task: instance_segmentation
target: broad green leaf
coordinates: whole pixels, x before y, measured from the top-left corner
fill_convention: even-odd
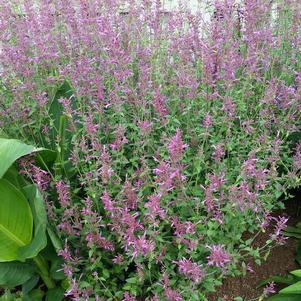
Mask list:
[[[31,243],[26,246],[19,249],[18,256],[18,260],[24,260],[28,258],[32,258],[38,255],[40,251],[46,247],[47,243],[47,237],[46,233],[47,223],[47,215],[44,202],[42,197],[40,193],[35,185],[29,185],[23,188],[28,200],[33,215],[34,229],[34,234]]]
[[[0,179],[0,262],[17,260],[20,247],[24,247],[30,243],[32,239],[33,221],[32,213],[29,205],[24,195],[14,186],[4,179]]]
[[[11,293],[10,291],[5,291],[5,293],[0,297],[0,301],[16,301],[15,298],[16,297],[12,294]]]
[[[11,139],[0,138],[0,178],[5,177],[15,185],[16,180],[21,178],[20,176],[16,176],[17,169],[12,166],[16,160],[26,155],[33,153],[37,153],[36,159],[38,165],[45,169],[45,165],[48,168],[50,164],[53,164],[57,156],[56,152],[48,149],[42,148],[37,148],[31,145],[25,144],[19,140]],[[23,182],[21,181],[24,186],[24,179]]]
[[[59,87],[59,88],[55,94],[51,102],[51,104],[49,110],[49,115],[52,120],[53,124],[51,132],[52,148],[53,149],[55,149],[56,145],[57,137],[59,135],[61,120],[61,116],[65,115],[64,114],[64,108],[62,104],[58,101],[62,98],[71,98],[73,94],[72,88],[70,84],[66,81]]]
[[[285,232],[285,234],[284,232],[285,236],[292,237],[299,239],[301,239],[301,234],[296,233],[292,232]]]
[[[23,295],[25,295],[29,293],[29,292],[35,288],[38,283],[40,279],[40,276],[37,274],[34,275],[27,281],[22,285],[22,291]]]
[[[33,146],[29,145],[27,145],[18,140],[12,139],[10,139],[0,138],[0,178],[4,177],[3,176],[12,164],[19,158],[32,153],[39,150]]]
[[[277,276],[271,276],[265,280],[261,281],[257,287],[258,288],[267,284],[271,282],[279,283],[284,284],[292,284],[296,282],[294,277],[291,275],[279,276],[275,275]]]
[[[44,170],[46,166],[48,169],[50,165],[51,166],[54,163],[57,156],[57,152],[49,149],[43,148],[44,149],[39,149],[39,151],[36,157],[37,164],[43,168]]]
[[[301,264],[301,241],[298,241],[296,251],[296,260],[300,266]]]
[[[281,294],[299,294],[301,295],[301,281],[300,281],[296,282],[296,283],[289,286],[285,288],[280,291]],[[301,300],[301,296],[300,297]]]
[[[300,296],[299,294],[295,295],[297,294],[285,295],[278,294],[276,295],[275,295],[267,299],[264,300],[267,301],[300,301],[301,299],[300,300]]]
[[[3,262],[5,263],[0,263],[0,286],[13,287],[20,285],[28,281],[35,273],[35,266],[27,263],[13,262]]]
[[[53,288],[55,289],[51,289],[47,291],[46,296],[46,300],[44,301],[62,301],[64,298],[64,291],[65,293],[64,289],[60,288]]]
[[[48,234],[53,245],[53,246],[57,252],[63,248],[62,243],[61,241],[53,230],[48,226],[47,229]]]
[[[301,277],[301,269],[297,270],[296,270],[289,272],[293,275],[299,277]]]
[[[284,232],[287,233],[294,233],[301,234],[301,229],[300,227],[296,227],[288,226],[285,230]]]
[[[12,165],[6,172],[3,177],[3,179],[7,180],[9,182],[14,185],[17,189],[21,190],[23,186],[27,185],[25,180],[19,173],[15,165]]]
[[[49,110],[49,116],[51,117],[53,124],[52,129],[50,134],[51,138],[51,148],[57,150],[57,162],[56,160],[57,168],[62,168],[61,172],[65,174],[70,178],[74,175],[74,170],[72,170],[72,163],[68,159],[70,155],[71,151],[71,147],[72,133],[69,128],[69,119],[73,117],[64,115],[64,106],[58,101],[62,98],[72,98],[72,100],[76,100],[73,96],[73,90],[71,86],[67,80],[62,85],[57,91],[52,100]],[[74,110],[76,110],[76,105],[75,101],[72,101],[71,105]]]
[[[235,301],[244,301],[244,299],[242,297],[238,296],[239,297],[235,297],[234,300]]]
[[[45,294],[42,290],[38,289],[36,289],[32,291],[29,294],[29,300],[32,301],[42,301]]]
[[[64,109],[63,105],[58,101],[62,98],[71,98],[73,94],[72,88],[68,81],[65,81],[58,89],[53,98],[49,109],[49,114],[52,119],[54,123],[54,127],[56,132],[58,133],[59,129],[60,121],[60,117],[63,115]]]
[[[50,274],[51,278],[57,280],[62,280],[66,278],[66,275],[64,273],[62,268],[64,263],[63,259],[60,257],[58,257],[57,260],[54,260],[51,265]]]

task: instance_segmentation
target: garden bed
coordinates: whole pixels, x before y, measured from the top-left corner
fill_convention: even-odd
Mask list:
[[[158,0],[131,1],[126,7],[123,0],[94,0],[12,1],[0,0],[0,286],[15,294],[24,301],[60,301],[67,297],[77,301],[131,301],[143,299],[150,301],[206,301],[208,294],[226,278],[221,290],[231,290],[233,294],[245,294],[235,290],[248,280],[247,290],[256,292],[254,282],[272,271],[274,255],[284,253],[293,246],[276,248],[284,242],[287,217],[274,215],[283,207],[279,197],[300,185],[301,157],[301,32],[300,0],[247,0],[240,4],[233,0],[217,0],[210,4],[206,15],[201,11],[190,11],[184,4],[167,14]],[[252,262],[263,262],[272,248],[271,259],[258,268]],[[248,277],[228,278],[239,274],[243,268]]]
[[[252,271],[243,276],[228,277],[223,281],[223,285],[217,288],[216,292],[208,296],[208,301],[216,301],[220,299],[224,301],[233,301],[235,297],[241,296],[245,300],[258,300],[259,296],[261,296],[263,291],[263,286],[259,287],[260,283],[266,280],[271,276],[279,275],[286,276],[290,271],[298,269],[299,267],[295,260],[297,241],[295,238],[288,238],[285,244],[272,249],[271,252],[266,261],[263,261],[261,265],[256,264],[254,261],[249,261]],[[293,226],[299,222],[300,222],[300,211],[301,207],[300,198],[300,191],[294,198],[285,202],[285,210],[275,212],[273,216],[283,215],[288,217],[289,219],[288,225]],[[260,234],[254,243],[255,245],[260,246],[264,245],[269,236],[274,230],[272,226],[267,229],[266,232]],[[277,290],[283,287],[281,286],[277,286]]]

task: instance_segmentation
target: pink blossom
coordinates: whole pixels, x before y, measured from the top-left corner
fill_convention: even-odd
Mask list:
[[[151,132],[152,128],[151,128],[152,126],[152,122],[148,120],[143,120],[145,121],[139,121],[138,124],[142,136],[145,136]]]
[[[62,180],[61,180],[56,183],[57,193],[58,191],[58,197],[61,207],[64,208],[70,205],[70,190],[69,192],[70,186],[67,184]]]
[[[184,258],[180,260],[176,262],[174,262],[178,265],[179,269],[179,272],[183,274],[188,278],[194,281],[195,282],[199,282],[204,276],[204,272],[198,264],[191,261],[191,260]]]
[[[228,252],[226,252],[223,245],[213,245],[209,247],[208,247],[211,251],[210,255],[207,257],[208,261],[208,265],[217,267],[224,268],[227,263],[231,262],[231,258]]]
[[[97,233],[89,232],[91,233],[86,234],[85,239],[87,242],[88,247],[92,247],[94,245],[99,248],[110,251],[114,251],[115,248],[113,243],[99,234]]]
[[[132,255],[133,257],[142,256],[147,256],[151,254],[154,250],[155,248],[155,244],[153,241],[146,239],[146,235],[144,232],[144,234],[136,239],[133,240],[130,244],[131,244],[133,248]]]
[[[148,208],[148,213],[146,213],[146,216],[150,216],[153,219],[155,219],[157,215],[158,216],[162,219],[164,219],[165,215],[165,210],[160,207],[161,194],[154,194],[149,197],[149,203],[148,201],[145,205],[146,208]]]
[[[212,115],[211,117],[210,113],[206,112],[203,122],[203,126],[207,129],[211,126],[213,122],[212,119]]]
[[[164,293],[167,301],[182,301],[182,297],[181,296],[177,290],[174,290],[170,288],[165,288]]]
[[[276,292],[275,285],[275,283],[274,282],[270,282],[267,286],[264,287],[263,295],[265,298],[272,294]]]
[[[271,239],[277,241],[278,244],[283,244],[286,240],[289,237],[285,237],[283,234],[283,230],[285,230],[287,226],[288,218],[287,218],[283,216],[279,216],[276,218],[272,218],[276,223],[275,227],[275,231],[272,235],[271,233]]]
[[[159,114],[159,116],[163,118],[168,114],[168,110],[166,106],[166,98],[160,93],[159,89],[157,89],[155,94],[153,103],[155,111]]]
[[[217,163],[221,162],[221,160],[225,155],[225,151],[224,147],[222,143],[219,143],[213,146],[214,150],[213,154],[213,158]]]
[[[136,301],[137,299],[133,296],[132,296],[127,292],[125,292],[124,295],[124,299],[121,301]]]
[[[181,160],[183,156],[183,152],[188,146],[188,145],[183,143],[180,129],[176,129],[176,134],[170,140],[168,147],[169,154],[172,160],[176,162]]]
[[[124,261],[124,256],[121,254],[120,254],[116,256],[112,259],[112,262],[119,265],[123,263]]]
[[[107,191],[106,190],[103,194],[102,199],[102,201],[104,205],[104,209],[108,211],[113,212],[114,208],[114,203],[111,199]]]

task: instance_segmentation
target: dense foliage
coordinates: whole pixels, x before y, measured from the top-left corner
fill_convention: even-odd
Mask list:
[[[165,12],[156,0],[130,1],[129,6],[120,0],[40,0],[12,1],[0,0],[0,125],[4,136],[56,152],[56,159],[38,163],[32,155],[24,157],[17,163],[20,173],[37,185],[46,203],[50,228],[61,238],[62,246],[58,253],[64,260],[63,270],[70,284],[65,294],[73,300],[169,300],[206,300],[206,296],[225,274],[233,274],[242,269],[252,269],[246,264],[249,256],[255,257],[258,263],[267,254],[270,246],[284,241],[281,231],[285,226],[286,218],[271,218],[271,211],[282,206],[278,199],[287,189],[298,185],[301,165],[301,147],[297,144],[300,121],[301,63],[300,8],[299,1],[246,0],[240,6],[232,0],[217,0],[208,7],[209,21],[202,12],[191,13],[183,4],[174,12]],[[244,241],[242,233],[262,231],[271,223],[275,223],[275,232],[262,248],[252,249],[252,239]]]

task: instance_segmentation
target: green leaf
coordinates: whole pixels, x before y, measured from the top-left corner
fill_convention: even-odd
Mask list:
[[[280,291],[281,294],[301,294],[301,281],[300,281],[296,282],[296,283],[289,286],[285,288]]]
[[[32,153],[39,150],[33,146],[29,145],[27,145],[18,140],[12,139],[10,139],[0,138],[0,178],[4,177],[3,176],[12,164],[19,158]]]
[[[298,294],[299,295],[294,294],[290,295],[284,295],[278,294],[276,295],[275,295],[265,300],[266,301],[300,301],[300,295]]]
[[[27,185],[25,180],[19,173],[15,165],[13,165],[7,170],[8,171],[4,174],[3,179],[5,179],[12,184],[18,189],[21,190],[23,186]]]
[[[29,293],[38,283],[40,279],[39,275],[37,274],[34,275],[27,281],[22,285],[22,294],[25,295]]]
[[[51,103],[49,110],[49,114],[52,119],[54,123],[54,127],[57,134],[59,130],[60,118],[63,114],[64,110],[63,105],[58,101],[62,98],[68,98],[72,97],[73,93],[72,88],[68,81],[64,81],[64,83],[59,87],[52,100]]]
[[[43,291],[39,289],[34,289],[36,290],[31,291],[29,294],[30,301],[42,301],[44,296],[45,295]]]
[[[0,297],[0,301],[16,301],[14,295],[12,295],[10,291],[5,291],[5,293]]]
[[[52,100],[49,110],[49,116],[51,117],[53,124],[50,135],[51,139],[51,148],[57,150],[57,158],[56,162],[57,166],[62,169],[61,172],[65,173],[69,178],[73,176],[75,171],[72,168],[72,163],[69,159],[71,151],[71,147],[72,133],[69,128],[69,119],[73,117],[64,115],[64,109],[63,105],[59,101],[59,99],[64,98],[73,98],[73,90],[71,86],[68,81],[65,81],[57,91]],[[72,106],[73,110],[76,110],[76,105],[75,101],[72,101]]]
[[[285,275],[287,276],[271,276],[265,280],[261,281],[257,287],[258,288],[267,284],[271,282],[279,283],[284,284],[292,284],[296,282],[294,277],[290,275]]]
[[[40,150],[37,155],[36,158],[37,165],[41,167],[43,169],[49,169],[54,163],[57,157],[57,152],[49,149],[44,148],[46,149],[40,149]]]
[[[55,94],[52,100],[49,110],[49,115],[52,119],[53,123],[51,134],[52,145],[52,149],[55,149],[56,146],[57,136],[58,135],[60,130],[61,118],[64,114],[64,108],[62,104],[58,101],[62,98],[71,98],[73,94],[72,88],[68,81],[65,81],[59,88]]]
[[[136,277],[132,277],[127,279],[126,278],[126,282],[133,284],[137,284],[135,283],[139,282],[137,278]]]
[[[295,270],[290,272],[290,274],[295,275],[293,276],[301,277],[301,269],[297,270]]]
[[[18,252],[20,248],[29,244],[32,240],[33,220],[31,209],[24,195],[14,186],[4,179],[0,179],[0,262],[18,260]]]
[[[53,246],[57,252],[63,248],[62,245],[61,241],[60,240],[54,231],[48,226],[47,229],[48,234],[53,245]]]
[[[46,300],[44,301],[60,301],[64,299],[64,293],[65,291],[61,288],[53,288],[55,289],[51,289],[47,291],[46,296]]]
[[[296,251],[296,260],[300,266],[301,264],[301,241],[298,241]]]
[[[0,286],[14,287],[22,284],[28,281],[35,273],[35,269],[34,265],[29,264],[25,263],[15,262],[7,262],[3,263],[0,263]]]
[[[18,256],[18,260],[24,260],[28,258],[32,258],[37,256],[41,250],[45,248],[47,244],[47,237],[46,233],[47,221],[47,215],[44,202],[42,197],[40,193],[35,185],[29,185],[24,187],[24,191],[27,197],[33,215],[34,227],[34,235],[31,243],[26,246],[19,249]]]
[[[57,260],[53,261],[51,266],[50,273],[51,278],[57,280],[62,280],[66,278],[66,276],[63,271],[62,267],[63,267],[64,262],[62,258],[58,257]]]
[[[284,233],[294,233],[301,234],[301,228],[299,227],[295,227],[289,226],[285,229]]]
[[[301,234],[290,232],[285,232],[284,234],[286,235],[284,236],[293,237],[297,239],[301,239]]]

